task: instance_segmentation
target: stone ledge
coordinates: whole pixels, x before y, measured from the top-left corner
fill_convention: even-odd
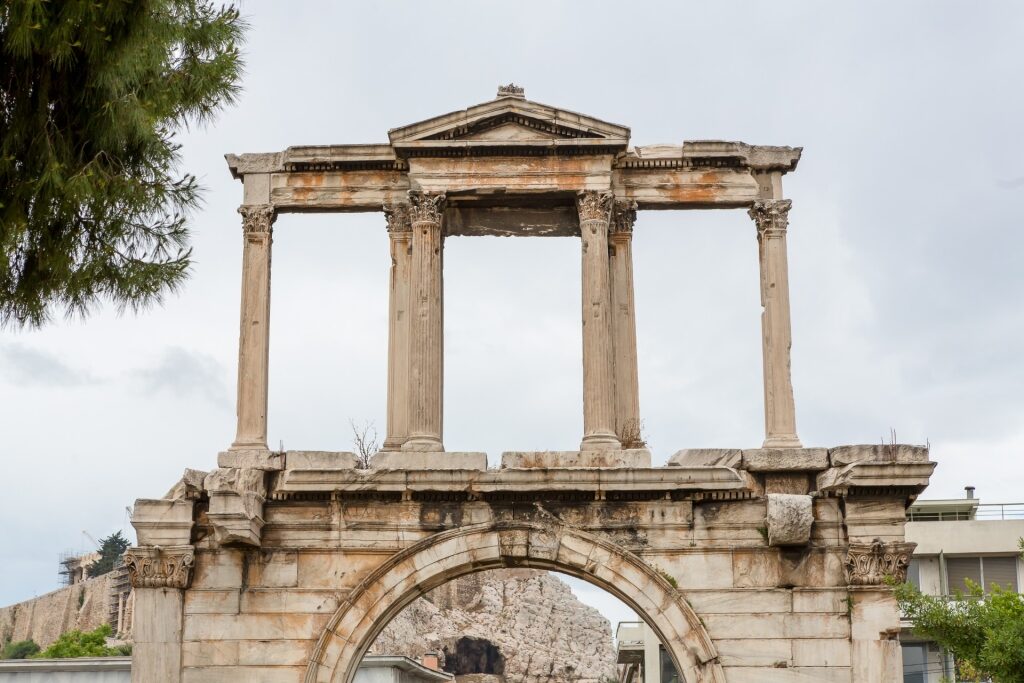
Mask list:
[[[832,467],[842,467],[858,462],[887,463],[927,463],[929,456],[929,451],[928,447],[905,444],[878,444],[874,445],[853,445],[841,446],[829,449],[829,459]]]
[[[173,546],[189,544],[193,523],[193,501],[181,499],[170,500],[164,499],[155,500],[147,499],[137,499],[133,507],[132,524],[136,531],[138,543],[144,546]]]
[[[286,451],[284,461],[286,470],[343,470],[352,469],[357,466],[357,458],[353,452],[314,451]]]
[[[829,468],[828,451],[824,448],[780,448],[778,449],[759,449],[743,450],[742,455],[742,468],[752,472],[807,471],[820,471]]]
[[[651,464],[651,453],[646,449],[628,449],[624,450],[592,451],[516,451],[504,452],[501,457],[501,469],[543,469],[568,468],[649,468]]]
[[[432,452],[410,451],[380,451],[371,458],[370,468],[374,470],[470,470],[487,471],[487,455],[483,452]]]
[[[220,468],[255,469],[265,471],[278,471],[284,469],[285,461],[285,454],[262,449],[239,449],[219,452],[217,461]]]
[[[741,467],[743,451],[739,449],[724,449],[700,448],[698,449],[687,449],[679,450],[669,458],[667,466],[693,467],[714,466],[737,468]]]

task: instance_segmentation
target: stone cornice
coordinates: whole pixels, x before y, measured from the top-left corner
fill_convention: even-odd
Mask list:
[[[756,200],[748,211],[748,215],[755,221],[759,239],[769,239],[785,237],[788,226],[788,214],[793,202],[787,199],[775,199],[771,200]]]
[[[194,546],[189,545],[163,547],[157,546],[136,547],[129,549],[124,556],[124,562],[128,572],[131,585],[135,588],[170,588],[185,589],[190,585],[192,570],[194,563]]]
[[[907,568],[916,543],[884,542],[877,538],[873,543],[850,543],[844,566],[847,581],[850,586],[866,586],[883,585],[888,578],[898,583],[905,582]]]

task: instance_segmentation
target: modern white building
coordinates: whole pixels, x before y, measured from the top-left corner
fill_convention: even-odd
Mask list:
[[[652,629],[643,621],[635,622],[619,622],[616,632],[617,658],[619,683],[682,683],[669,655]]]
[[[905,528],[906,540],[917,544],[906,578],[926,594],[955,599],[956,591],[967,592],[965,580],[969,579],[989,589],[993,583],[1020,592],[1024,579],[1024,563],[1020,558],[1019,539],[1024,537],[1024,504],[983,504],[974,495],[974,487],[966,487],[966,498],[946,500],[920,500],[908,509],[908,522]],[[905,683],[938,683],[943,680],[957,680],[954,662],[933,643],[929,643],[914,635],[911,624],[904,621],[901,635]]]

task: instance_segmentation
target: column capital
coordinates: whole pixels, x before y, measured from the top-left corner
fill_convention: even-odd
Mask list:
[[[771,238],[784,237],[788,227],[788,214],[793,202],[787,199],[756,200],[748,211],[748,215],[755,221],[759,238]]]
[[[600,191],[586,190],[577,192],[577,206],[580,222],[599,220],[609,222],[614,195],[609,191]]]
[[[135,588],[170,588],[185,589],[190,585],[192,571],[195,561],[194,546],[190,545],[180,546],[150,546],[130,548],[124,555],[124,563],[127,569],[131,585]]]
[[[412,224],[424,222],[440,224],[443,215],[446,199],[445,193],[438,193],[410,190],[408,194],[410,202],[410,218]]]
[[[246,235],[254,235],[258,234],[271,233],[273,224],[276,219],[276,211],[272,204],[261,204],[259,205],[243,205],[238,208],[238,213],[243,217],[243,229]]]
[[[405,236],[410,233],[412,228],[410,206],[408,202],[387,202],[383,204],[383,209],[387,224],[387,232],[394,237],[401,235]]]
[[[876,538],[872,543],[850,543],[844,565],[847,582],[853,586],[862,586],[883,585],[889,576],[899,584],[905,581],[908,565],[916,543],[900,542],[884,542]]]
[[[637,204],[634,200],[628,199],[615,199],[612,206],[610,229],[610,233],[613,237],[618,236],[630,237],[632,235],[637,213]]]

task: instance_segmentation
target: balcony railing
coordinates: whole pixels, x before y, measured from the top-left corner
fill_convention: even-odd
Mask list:
[[[961,521],[976,520],[980,521],[991,520],[1024,520],[1024,503],[1016,503],[1006,504],[998,503],[996,504],[980,504],[973,510],[935,511],[911,507],[908,513],[908,521]]]

